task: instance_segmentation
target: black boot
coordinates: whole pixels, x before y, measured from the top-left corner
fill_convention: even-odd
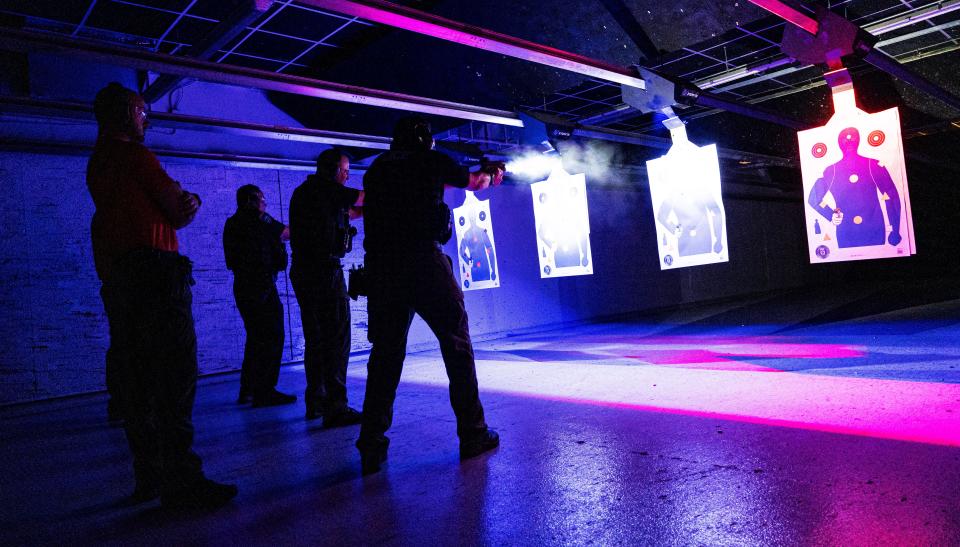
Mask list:
[[[361,474],[365,476],[379,472],[383,463],[387,460],[387,452],[390,440],[383,436],[379,441],[368,441],[358,440],[356,444],[361,456]]]
[[[476,438],[466,442],[461,441],[460,446],[460,460],[472,458],[499,446],[499,436],[495,430],[488,428],[484,433]]]
[[[296,395],[286,394],[271,388],[271,390],[263,393],[259,393],[254,395],[252,403],[252,407],[264,407],[290,404],[294,403],[297,399]]]
[[[323,428],[327,429],[355,425],[360,424],[362,419],[362,414],[358,411],[349,407],[345,407],[344,409],[330,413],[324,416],[323,424]]]

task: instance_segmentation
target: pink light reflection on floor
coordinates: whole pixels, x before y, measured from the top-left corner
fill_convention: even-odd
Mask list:
[[[760,359],[783,358],[824,359],[854,358],[864,356],[865,352],[858,348],[840,344],[804,344],[780,342],[773,338],[749,337],[735,341],[727,338],[688,338],[680,342],[674,337],[666,338],[655,337],[647,339],[643,339],[642,343],[619,344],[622,356],[657,365],[669,365],[688,368],[766,372],[782,372],[779,369],[741,361],[737,358],[756,358]],[[604,348],[608,351],[614,348]]]
[[[773,337],[639,337],[625,343],[624,337],[564,336],[551,343],[541,339],[529,344],[512,340],[503,350],[546,348],[609,355],[611,360],[579,361],[477,361],[481,393],[495,391],[572,403],[611,406],[646,412],[665,413],[941,445],[960,446],[960,385],[953,384],[835,376],[791,372],[767,373],[772,369],[736,362],[735,356],[784,359],[855,358],[865,355],[864,348],[847,345],[786,343]],[[406,368],[403,380],[446,386],[444,372],[431,358],[416,358],[426,366]],[[623,363],[626,356],[652,363]]]

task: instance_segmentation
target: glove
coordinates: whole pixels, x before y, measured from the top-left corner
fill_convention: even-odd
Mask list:
[[[504,161],[494,161],[483,158],[481,161],[481,166],[480,171],[489,174],[491,178],[491,186],[499,185],[502,181],[506,166]]]

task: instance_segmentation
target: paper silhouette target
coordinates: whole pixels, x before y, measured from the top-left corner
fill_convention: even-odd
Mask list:
[[[897,107],[869,115],[855,106],[854,91],[851,87],[834,92],[835,113],[825,126],[798,132],[805,203],[807,236],[811,263],[817,263],[908,256],[916,253],[906,173],[904,163],[899,115]]]
[[[492,221],[490,213],[489,200],[479,201],[472,192],[467,192],[464,204],[453,210],[454,221],[457,239],[458,268],[461,282],[461,288],[466,291],[500,287],[500,273],[497,266],[495,244]]]
[[[589,217],[584,174],[571,175],[558,168],[545,180],[531,185],[541,278],[546,278],[593,274],[593,267],[589,237]]]
[[[657,235],[660,263],[662,270],[725,262],[729,260],[726,235],[725,213],[721,196],[721,182],[716,145],[700,147],[675,134],[674,144],[665,156],[646,162]]]

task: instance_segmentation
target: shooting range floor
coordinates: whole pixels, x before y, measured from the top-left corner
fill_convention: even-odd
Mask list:
[[[235,373],[201,379],[195,412],[198,450],[212,479],[238,483],[240,494],[230,505],[206,514],[169,513],[154,502],[131,507],[124,500],[134,486],[123,432],[105,424],[105,396],[92,395],[0,408],[0,544],[424,545],[851,544],[957,545],[960,540],[960,299],[897,306],[883,305],[882,293],[864,290],[821,302],[804,293],[784,293],[666,313],[627,322],[589,324],[555,331],[505,337],[476,344],[478,374],[488,422],[501,433],[501,448],[461,464],[443,370],[436,350],[409,356],[397,398],[389,461],[380,473],[361,479],[354,443],[359,428],[323,430],[319,421],[303,421],[303,404],[255,409],[234,404],[239,378]],[[366,356],[352,360],[347,385],[354,407],[362,402]],[[284,367],[279,388],[300,394],[305,383],[301,366]]]

